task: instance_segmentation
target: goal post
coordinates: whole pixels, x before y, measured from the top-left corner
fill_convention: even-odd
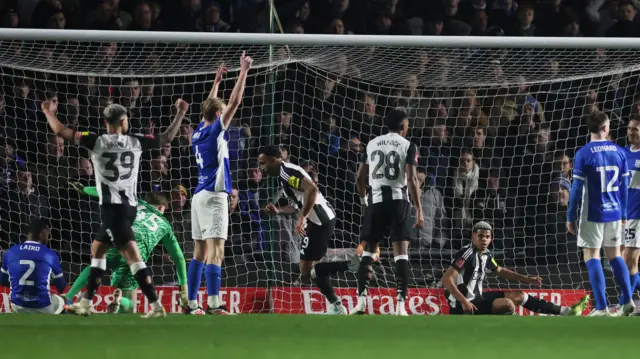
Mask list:
[[[574,152],[589,140],[582,118],[597,109],[611,116],[613,140],[624,146],[626,121],[640,110],[640,96],[636,95],[640,70],[640,39],[373,36],[351,35],[226,34],[12,29],[0,29],[0,119],[0,251],[24,239],[26,225],[35,217],[49,218],[54,229],[51,246],[60,253],[67,278],[73,280],[89,262],[89,245],[100,224],[96,200],[73,192],[70,182],[93,183],[92,168],[86,152],[53,136],[39,110],[42,99],[58,100],[58,118],[80,131],[101,131],[100,110],[110,103],[121,103],[130,110],[131,131],[146,133],[162,130],[170,120],[176,98],[183,98],[191,104],[186,121],[173,145],[144,155],[140,181],[141,191],[165,191],[172,197],[166,213],[189,261],[193,252],[189,203],[197,178],[189,137],[200,118],[200,105],[212,86],[215,69],[223,63],[230,71],[221,88],[220,97],[228,99],[238,70],[238,57],[244,49],[254,60],[243,102],[229,132],[234,191],[231,197],[231,230],[225,254],[223,299],[233,312],[319,313],[326,309],[323,296],[309,283],[300,281],[297,267],[301,240],[294,233],[295,213],[272,218],[259,211],[269,202],[284,204],[256,166],[257,148],[268,143],[280,145],[286,158],[310,171],[337,213],[338,223],[326,260],[350,259],[358,245],[362,212],[354,186],[358,161],[368,140],[384,131],[384,113],[401,106],[410,118],[409,138],[420,147],[419,167],[426,227],[411,231],[411,283],[407,310],[414,314],[435,314],[448,312],[440,279],[454,252],[467,242],[472,222],[485,219],[496,228],[493,252],[501,264],[544,279],[542,290],[488,278],[491,289],[522,289],[560,304],[570,303],[590,288],[575,238],[565,233],[566,210]],[[391,313],[395,296],[392,253],[383,242],[368,310],[372,313]],[[167,310],[177,311],[174,268],[166,256],[158,254],[151,258],[156,283],[160,285]],[[355,305],[355,274],[346,272],[333,281],[349,310]],[[105,286],[99,296],[101,311],[110,299],[110,289]],[[613,281],[607,282],[612,301],[617,294]]]

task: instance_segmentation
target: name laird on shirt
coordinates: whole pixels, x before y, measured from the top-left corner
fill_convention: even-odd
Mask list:
[[[377,146],[381,146],[390,145],[396,147],[400,146],[400,142],[399,141],[391,140],[381,140],[376,143]]]
[[[592,153],[594,153],[606,151],[617,151],[617,146],[609,145],[605,145],[603,146],[595,146],[590,149]]]

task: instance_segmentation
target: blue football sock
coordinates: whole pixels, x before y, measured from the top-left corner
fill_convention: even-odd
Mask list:
[[[631,300],[632,298],[633,300],[633,296],[637,290],[638,286],[639,284],[640,286],[640,273],[638,272],[634,273],[636,274],[630,276]]]
[[[219,291],[221,286],[221,277],[222,271],[220,266],[212,264],[207,264],[205,268],[205,277],[207,284],[207,295],[210,296],[215,295],[219,295]]]
[[[202,274],[204,267],[204,263],[196,260],[192,259],[189,264],[188,269],[188,300],[197,300],[197,294],[201,284]]]
[[[617,283],[621,290],[622,298],[622,302],[626,303],[630,301],[631,295],[630,277],[628,269],[622,257],[618,256],[609,261],[614,274],[615,279]]]
[[[602,264],[599,258],[592,258],[585,263],[587,267],[590,281],[592,288],[593,294],[595,301],[595,308],[598,310],[605,310],[607,307],[606,293],[604,272],[602,266]]]
[[[639,272],[634,275],[636,278],[636,282],[635,290],[632,286],[632,292],[639,291],[640,291],[640,272]]]

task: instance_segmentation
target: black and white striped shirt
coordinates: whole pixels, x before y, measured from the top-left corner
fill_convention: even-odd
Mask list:
[[[300,189],[302,184],[303,178],[311,179],[307,172],[299,166],[289,163],[282,162],[280,169],[280,174],[278,180],[280,186],[292,205],[292,206],[301,211],[304,205],[304,192]],[[307,218],[311,222],[317,225],[321,225],[330,221],[335,218],[335,213],[322,194],[318,191],[316,198],[315,204],[312,209]]]
[[[498,265],[491,253],[488,249],[480,252],[471,244],[465,246],[455,254],[452,260],[451,266],[455,268],[459,273],[456,281],[456,285],[463,295],[470,301],[478,297],[482,296],[483,290],[483,283],[487,274],[497,270]],[[457,302],[456,297],[447,291],[446,295],[451,307],[455,307]]]
[[[394,200],[404,200],[409,201],[407,186],[407,180],[405,170],[405,165],[417,165],[418,157],[417,147],[398,133],[391,132],[375,138],[368,143],[366,151],[366,157],[363,156],[363,162],[368,164],[369,168],[368,178],[371,189],[371,202],[375,203],[388,202]]]
[[[89,132],[75,132],[75,143],[90,150],[96,179],[96,185],[99,196],[100,204],[128,204],[136,207],[138,203],[137,192],[138,178],[141,155],[144,150],[159,148],[159,140],[152,135],[105,134],[97,134]]]

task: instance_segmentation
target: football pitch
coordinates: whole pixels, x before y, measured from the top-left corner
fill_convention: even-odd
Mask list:
[[[385,358],[564,358],[601,358],[624,355],[636,357],[640,322],[637,318],[533,317],[501,316],[489,317],[418,316],[410,317],[376,316],[343,317],[329,316],[277,315],[211,316],[202,317],[175,315],[162,319],[142,319],[134,315],[123,316],[95,315],[90,317],[19,315],[0,315],[0,337],[3,344],[0,352],[4,358],[37,358],[58,359],[93,358],[142,359],[210,357],[227,359],[232,358],[278,359]]]

